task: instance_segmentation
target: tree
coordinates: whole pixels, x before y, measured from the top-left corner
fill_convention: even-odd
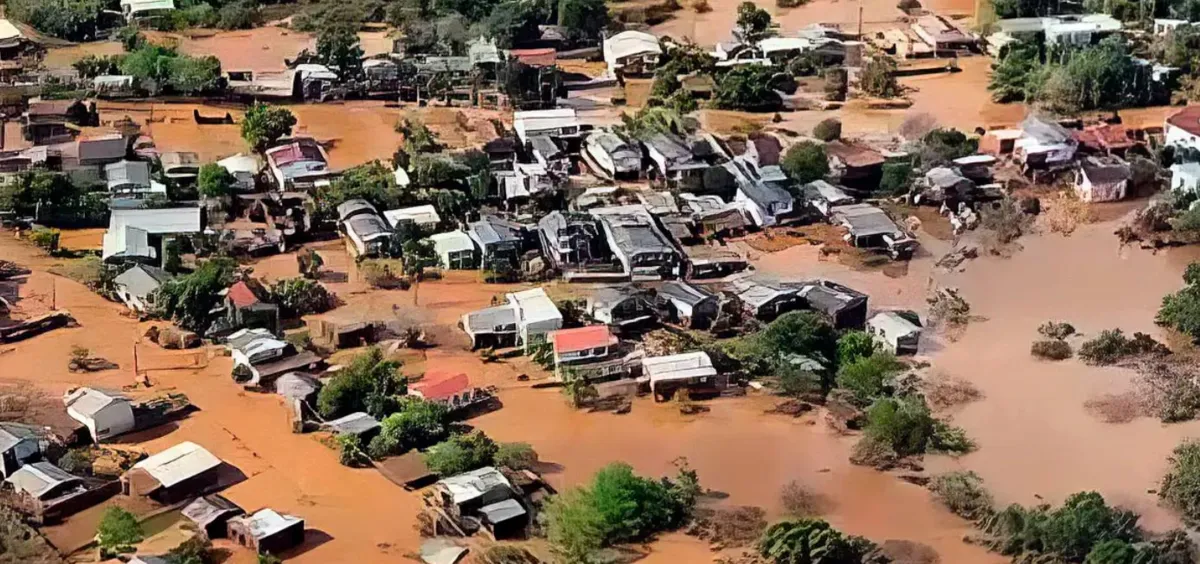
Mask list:
[[[494,457],[494,461],[496,465],[516,470],[532,469],[539,461],[539,457],[537,453],[530,444],[521,442],[516,442],[512,443],[500,443]]]
[[[1110,507],[1098,492],[1079,492],[1068,497],[1061,508],[1049,513],[1043,526],[1043,546],[1045,552],[1057,554],[1069,561],[1077,562],[1085,559],[1095,546],[1102,542],[1111,540],[1134,542],[1140,540],[1140,531],[1137,525],[1138,516],[1131,511]]]
[[[251,29],[261,24],[262,19],[257,0],[236,0],[219,8],[217,27],[224,30]]]
[[[499,48],[506,49],[512,48],[516,44],[537,38],[540,34],[538,28],[540,19],[537,10],[536,3],[517,0],[504,0],[493,9],[482,25],[488,30],[488,36],[493,37]]]
[[[1103,541],[1095,545],[1087,555],[1084,564],[1135,564],[1138,552],[1134,547],[1127,542],[1115,539]]]
[[[401,454],[415,448],[428,447],[445,439],[449,433],[450,411],[444,404],[426,401],[416,398],[407,397],[400,399],[397,411],[382,420],[380,433],[368,444],[368,452],[372,458],[380,459],[390,455]]]
[[[992,93],[993,101],[1000,103],[1022,101],[1036,96],[1036,91],[1031,91],[1031,81],[1033,73],[1041,67],[1040,45],[1030,42],[1019,42],[1006,48],[998,62],[993,63],[988,88]]]
[[[781,521],[773,524],[764,531],[757,547],[761,555],[776,564],[813,563],[844,564],[862,564],[866,555],[876,549],[874,544],[860,537],[847,537],[823,520],[807,518]]]
[[[841,136],[842,132],[842,122],[836,118],[828,118],[818,123],[812,130],[813,137],[826,142],[838,140]]]
[[[269,291],[272,302],[279,306],[281,316],[292,319],[312,314],[323,313],[337,306],[337,297],[320,283],[310,279],[301,277],[277,280],[270,286]]]
[[[193,273],[174,278],[161,286],[156,290],[154,303],[157,314],[161,317],[172,320],[183,328],[203,334],[217,317],[213,312],[221,302],[220,292],[233,284],[237,270],[237,263],[227,258],[215,258],[201,263]]]
[[[922,137],[919,153],[922,166],[934,166],[952,161],[959,158],[975,154],[978,149],[978,139],[970,137],[955,129],[934,128]]]
[[[203,195],[210,198],[221,199],[232,195],[236,179],[228,170],[216,163],[208,163],[201,166],[198,173],[197,184],[198,191]]]
[[[604,518],[594,503],[590,492],[583,488],[574,488],[549,499],[544,508],[546,523],[546,535],[555,552],[569,564],[585,564],[590,561],[592,555],[605,545]]]
[[[871,335],[863,331],[853,330],[848,331],[838,338],[837,345],[837,359],[839,366],[853,362],[861,358],[873,356],[878,348],[878,344]]]
[[[319,187],[317,193],[320,213],[328,217],[336,217],[336,208],[344,202],[356,199],[363,199],[380,210],[393,209],[402,204],[412,202],[412,194],[406,194],[396,186],[393,172],[377,160],[345,170],[343,174],[327,185]]]
[[[829,167],[828,158],[824,146],[818,143],[810,141],[802,141],[788,148],[780,165],[785,173],[796,182],[805,183],[820,179],[829,173]]]
[[[599,38],[602,30],[609,24],[608,8],[604,0],[559,0],[557,8],[558,14],[558,24],[568,29],[573,39],[578,40],[589,40]]]
[[[953,513],[970,521],[975,521],[988,515],[992,512],[993,498],[983,486],[982,478],[970,471],[955,471],[933,477],[928,486],[937,500]]]
[[[900,87],[895,78],[896,64],[890,57],[880,56],[869,59],[863,68],[860,77],[860,88],[869,95],[882,98],[892,98],[900,95]]]
[[[910,397],[882,398],[871,405],[867,413],[867,423],[865,429],[865,438],[887,446],[900,457],[925,453],[935,429],[935,421],[925,403],[918,398]]]
[[[882,166],[882,171],[878,194],[886,196],[902,195],[909,191],[913,169],[911,162],[905,161],[899,162],[885,162]]]
[[[338,74],[344,81],[358,76],[362,70],[362,61],[364,54],[358,37],[354,30],[345,26],[336,26],[322,30],[318,35],[316,49],[317,60]]]
[[[101,0],[9,0],[6,4],[6,16],[25,23],[45,34],[72,41],[86,41],[98,39],[99,20],[108,3]]]
[[[685,128],[682,115],[673,108],[665,106],[645,106],[632,116],[626,113],[622,113],[622,127],[625,133],[634,138],[646,138],[655,134],[670,134],[683,132]]]
[[[712,108],[761,112],[777,110],[782,104],[782,99],[772,86],[780,80],[792,80],[787,75],[779,73],[772,67],[748,65],[736,67],[723,73],[719,78],[712,96]]]
[[[320,390],[316,407],[324,419],[332,419],[356,412],[365,411],[373,417],[380,418],[395,412],[398,406],[398,395],[403,393],[403,382],[399,376],[400,362],[384,359],[383,352],[379,347],[372,347],[358,355]]]
[[[763,39],[774,35],[776,26],[772,21],[771,14],[764,9],[758,7],[755,3],[746,1],[740,4],[737,11],[735,34],[743,43],[756,44]]]
[[[427,239],[409,240],[404,243],[402,255],[405,274],[418,280],[422,278],[426,268],[435,268],[440,266],[440,258],[432,241]]]
[[[78,72],[81,78],[89,79],[104,75],[112,75],[120,72],[119,65],[121,60],[119,56],[106,56],[88,55],[72,63],[72,67]]]
[[[262,103],[255,103],[246,112],[241,123],[241,132],[243,139],[257,151],[262,151],[271,146],[282,137],[291,135],[292,129],[297,123],[295,116],[287,108],[269,106]]]
[[[867,406],[875,399],[884,395],[893,385],[892,379],[896,373],[903,369],[904,365],[889,353],[878,353],[865,357],[859,357],[841,366],[837,371],[836,382],[839,387],[849,391],[860,406]]]
[[[1170,327],[1190,337],[1194,340],[1200,340],[1200,263],[1192,263],[1187,268],[1184,275],[1184,280],[1187,285],[1178,292],[1165,296],[1156,317],[1156,323]]]
[[[214,56],[200,57],[179,56],[169,59],[166,83],[175,93],[189,95],[218,90],[222,84],[222,70],[220,60]]]
[[[168,564],[207,564],[212,561],[211,551],[213,546],[210,541],[202,535],[196,535],[169,551],[165,558]]]
[[[1168,459],[1169,469],[1162,479],[1158,494],[1160,499],[1167,505],[1179,513],[1185,522],[1192,524],[1200,522],[1200,441],[1186,440],[1176,447]]]
[[[136,517],[131,513],[119,507],[112,506],[106,509],[97,528],[97,542],[103,551],[114,553],[131,552],[134,546],[145,538],[144,532]]]
[[[433,446],[424,454],[424,461],[430,470],[442,476],[452,476],[494,464],[498,446],[494,441],[481,431],[476,430],[470,433],[453,435],[447,440]]]

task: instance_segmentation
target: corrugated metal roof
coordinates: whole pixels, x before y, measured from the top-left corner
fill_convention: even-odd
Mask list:
[[[4,481],[9,484],[17,491],[27,493],[36,498],[40,498],[52,489],[62,484],[70,482],[82,482],[81,478],[72,475],[48,462],[43,461],[25,464]]]
[[[128,398],[120,394],[98,390],[82,386],[67,394],[64,398],[65,406],[82,415],[91,417],[114,402],[129,402]]]
[[[297,524],[303,524],[303,519],[293,516],[279,513],[267,507],[251,515],[233,518],[229,521],[239,523],[246,527],[252,536],[256,539],[261,539],[269,537]]]
[[[596,348],[611,346],[617,344],[618,340],[607,325],[594,325],[585,327],[558,330],[550,333],[548,338],[553,344],[555,353],[563,353],[584,351]]]
[[[142,470],[154,478],[164,487],[170,487],[193,477],[214,469],[221,465],[222,461],[201,446],[189,441],[176,445],[147,458],[134,465],[134,469]]]
[[[561,313],[552,301],[540,287],[507,295],[509,302],[516,304],[520,312],[521,319],[526,322],[549,321],[557,319],[561,322],[562,318]]]

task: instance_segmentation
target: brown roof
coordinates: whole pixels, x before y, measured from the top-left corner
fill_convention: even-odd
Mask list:
[[[516,58],[521,62],[527,65],[537,67],[548,66],[552,66],[556,64],[557,52],[555,48],[538,48],[536,49],[514,49],[509,51],[510,55]]]
[[[1079,143],[1093,149],[1103,150],[1120,149],[1132,147],[1134,143],[1128,136],[1126,129],[1123,125],[1112,125],[1105,124],[1088,127],[1081,131],[1075,132],[1074,134]]]
[[[885,161],[884,157],[879,153],[869,148],[857,145],[852,145],[838,141],[834,141],[826,144],[826,151],[829,156],[838,158],[846,166],[856,168],[875,166],[882,165]]]
[[[1200,136],[1200,105],[1191,105],[1184,108],[1175,114],[1168,117],[1166,121],[1169,125],[1180,128],[1191,134]]]

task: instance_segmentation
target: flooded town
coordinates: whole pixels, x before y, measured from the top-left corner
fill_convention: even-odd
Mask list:
[[[1200,3],[1186,1],[1043,3],[1020,0],[565,0],[550,4],[530,0],[6,0],[0,11],[0,563],[263,564],[273,563],[584,564],[616,563],[825,564],[1197,564],[1200,560]]]

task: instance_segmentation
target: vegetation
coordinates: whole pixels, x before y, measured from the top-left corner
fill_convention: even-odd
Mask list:
[[[100,0],[8,0],[6,4],[6,16],[25,23],[44,34],[72,41],[85,41],[98,39],[101,15],[107,7],[107,2]]]
[[[876,400],[867,411],[862,448],[882,448],[884,453],[902,457],[918,455],[931,451],[958,454],[970,452],[975,446],[960,429],[951,426],[933,417],[924,399],[916,394],[896,397],[885,397]]]
[[[836,383],[838,387],[848,391],[857,405],[868,406],[877,398],[889,395],[894,385],[894,376],[906,367],[890,353],[879,352],[865,357],[861,356],[847,361],[840,365],[836,377]]]
[[[820,179],[829,173],[828,157],[823,145],[810,141],[803,141],[790,147],[785,154],[781,162],[781,166],[785,173],[796,182],[805,183]]]
[[[817,515],[821,512],[822,498],[819,494],[796,481],[791,481],[782,488],[780,497],[781,504],[789,515],[797,517],[809,517]]]
[[[921,140],[916,149],[920,163],[924,167],[930,167],[951,162],[956,159],[978,153],[978,139],[969,136],[955,129],[933,128],[921,136]]]
[[[777,31],[777,25],[773,23],[770,13],[752,2],[743,2],[738,6],[736,24],[734,35],[744,43],[756,44],[763,39],[775,35]]]
[[[286,318],[296,318],[311,314],[322,313],[334,308],[337,304],[337,297],[320,283],[303,277],[277,280],[270,286],[269,291],[272,302],[279,306],[281,315]]]
[[[203,334],[216,319],[219,313],[214,313],[222,299],[219,293],[234,283],[238,271],[236,262],[227,258],[215,258],[200,264],[194,272],[174,278],[161,286],[156,292],[154,303],[158,316],[172,320],[182,328]]]
[[[569,490],[551,499],[544,510],[547,537],[556,552],[567,562],[586,562],[600,548],[618,543],[643,541],[660,532],[671,530],[683,525],[691,516],[700,488],[696,473],[682,461],[677,464],[679,471],[674,479],[655,480],[637,476],[628,464],[612,463],[598,471],[589,484]]]
[[[494,463],[498,466],[506,467],[515,470],[523,470],[533,468],[539,461],[539,457],[537,453],[530,444],[521,442],[516,442],[512,443],[500,443],[494,455]]]
[[[143,42],[132,51],[120,57],[118,65],[121,74],[132,76],[138,86],[152,94],[163,92],[191,95],[218,90],[223,86],[220,60],[213,56],[203,57],[193,57],[179,53],[176,48],[157,44]]]
[[[1064,360],[1070,358],[1073,353],[1070,345],[1063,340],[1055,339],[1045,339],[1036,341],[1031,346],[1031,354],[1036,357],[1046,360]]]
[[[1064,339],[1076,333],[1074,326],[1069,323],[1050,321],[1039,326],[1038,331],[1041,335],[1049,339]]]
[[[1162,480],[1158,495],[1164,503],[1179,513],[1184,520],[1190,524],[1200,523],[1200,441],[1186,440],[1175,448],[1168,460],[1169,468]]]
[[[1178,292],[1165,296],[1156,318],[1156,322],[1173,329],[1196,340],[1200,340],[1200,263],[1192,263],[1186,269],[1183,277],[1186,286]]]
[[[368,452],[372,458],[380,459],[390,455],[401,454],[415,448],[424,448],[435,444],[445,439],[449,434],[449,410],[445,405],[405,396],[399,400],[396,410],[390,415],[383,419],[380,433],[369,442]]]
[[[27,171],[16,173],[10,181],[0,185],[0,209],[11,210],[22,216],[34,217],[44,224],[78,226],[103,225],[107,220],[107,195],[103,193],[92,194],[85,187],[74,184],[66,174],[35,168]]]
[[[993,536],[993,540],[987,544],[996,551],[1023,561],[1095,562],[1102,553],[1111,553],[1114,543],[1131,545],[1142,540],[1143,533],[1138,526],[1137,513],[1109,506],[1100,494],[1093,492],[1081,492],[1069,496],[1061,507],[1055,508],[1045,505],[1027,508],[1015,504],[984,519],[980,523],[985,532]],[[1138,552],[1145,551],[1146,560],[1135,560],[1139,562],[1161,562],[1153,559],[1158,547],[1150,545],[1137,548]]]
[[[200,167],[197,180],[197,186],[199,193],[205,197],[219,199],[231,196],[236,180],[228,170],[216,163],[207,163]]]
[[[771,66],[745,65],[733,68],[720,75],[710,103],[711,107],[722,109],[763,112],[776,110],[782,106],[782,99],[773,87],[777,85],[787,88],[786,84],[779,85],[780,80],[791,81],[791,78],[780,74]]]
[[[337,73],[343,80],[355,78],[361,74],[364,53],[354,29],[347,26],[335,26],[323,30],[318,34],[316,47],[317,61]]]
[[[880,195],[889,196],[906,194],[910,189],[913,171],[913,166],[911,162],[905,161],[900,162],[885,162],[882,166],[882,173],[879,188]]]
[[[1126,337],[1122,330],[1118,329],[1104,330],[1094,339],[1084,342],[1080,347],[1078,353],[1079,358],[1090,364],[1097,365],[1112,365],[1134,356],[1169,354],[1169,349],[1145,333],[1135,332],[1132,337]]]
[[[401,365],[398,361],[386,360],[380,347],[372,347],[354,358],[350,364],[337,373],[318,393],[317,408],[323,418],[331,419],[357,412],[366,412],[377,419],[398,411],[402,400],[401,394],[405,393],[405,383],[399,372]]]
[[[837,140],[841,137],[842,129],[842,125],[841,121],[835,118],[828,118],[818,123],[812,130],[813,137],[826,142]]]
[[[928,486],[937,500],[953,513],[968,520],[975,521],[990,515],[993,510],[993,500],[989,492],[984,488],[982,479],[972,471],[956,471],[936,476],[929,482]]]
[[[369,458],[366,454],[361,436],[355,434],[350,433],[337,436],[336,441],[339,453],[339,463],[345,466],[354,467],[361,466],[369,462]]]
[[[801,519],[780,521],[769,526],[762,536],[758,546],[759,553],[769,561],[778,564],[786,564],[816,562],[835,564],[862,564],[869,561],[867,556],[876,550],[876,546],[865,538],[845,535],[821,519]]]
[[[101,550],[110,554],[132,552],[134,546],[145,538],[144,532],[136,517],[131,513],[119,507],[112,506],[106,509],[97,528],[96,538]]]
[[[863,67],[860,79],[860,88],[869,95],[882,98],[890,98],[900,96],[901,88],[895,78],[896,62],[889,57],[881,56],[869,59]]]
[[[433,446],[424,455],[425,462],[429,469],[442,476],[452,476],[494,464],[498,446],[494,441],[481,431],[474,431],[470,433],[452,435],[449,439]]]
[[[291,111],[286,108],[270,106],[262,103],[255,103],[246,111],[241,124],[241,134],[243,139],[257,151],[262,151],[268,148],[281,138],[290,135],[297,122]]]

